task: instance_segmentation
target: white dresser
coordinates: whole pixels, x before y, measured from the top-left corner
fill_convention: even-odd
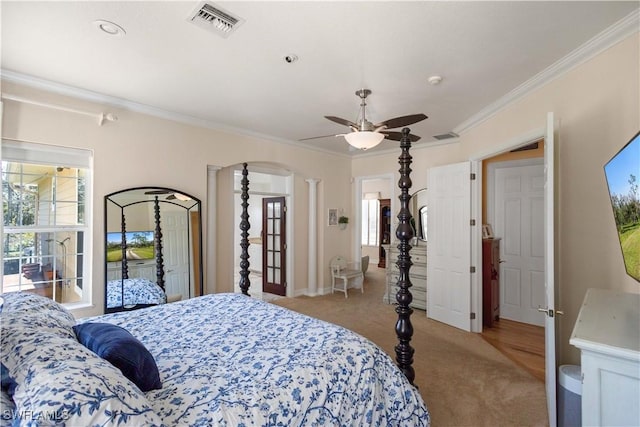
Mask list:
[[[426,311],[426,275],[427,267],[426,242],[419,242],[419,246],[413,246],[410,253],[413,264],[410,269],[409,275],[412,285],[410,291],[413,297],[413,301],[410,305],[411,307]],[[397,285],[399,274],[399,270],[396,264],[398,258],[399,252],[397,248],[398,243],[396,242],[391,244],[387,252],[386,269],[387,288],[383,300],[385,303],[396,304],[396,294],[399,289]]]
[[[586,426],[640,426],[640,295],[602,289],[588,289],[569,342],[581,350],[582,392],[582,423]]]
[[[151,260],[130,260],[127,262],[129,278],[143,278],[153,282],[157,281],[156,263],[155,259]],[[118,280],[122,277],[122,262],[109,262],[107,265],[107,281]]]

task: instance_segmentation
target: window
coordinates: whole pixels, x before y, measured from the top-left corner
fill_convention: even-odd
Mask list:
[[[3,140],[2,153],[3,230],[2,239],[2,292],[26,291],[36,293],[66,304],[90,302],[90,281],[85,279],[90,275],[89,265],[91,256],[85,250],[89,246],[91,213],[87,201],[91,200],[91,151]]]
[[[379,200],[362,200],[362,239],[361,244],[364,246],[378,246],[379,242]]]

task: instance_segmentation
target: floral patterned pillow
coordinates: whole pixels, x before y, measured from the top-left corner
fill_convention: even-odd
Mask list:
[[[75,321],[72,315],[63,307],[54,301],[43,297],[25,292],[15,292],[2,294],[4,301],[2,310],[0,314],[0,326],[2,330],[0,341],[2,349],[0,357],[2,363],[11,370],[16,364],[11,350],[19,350],[22,342],[28,339],[37,340],[44,335],[53,335],[68,339],[75,339],[73,328]],[[17,344],[18,348],[14,348]]]
[[[74,316],[64,307],[58,303],[48,298],[27,292],[12,292],[2,294],[3,302],[1,314],[2,314],[3,325],[8,323],[11,324],[18,322],[24,325],[36,328],[41,328],[54,329],[64,335],[74,336],[72,328],[76,322]]]
[[[16,408],[14,414],[20,418],[21,424],[86,426],[101,425],[163,425],[143,393],[116,368],[90,351],[77,341],[67,314],[54,304],[45,303],[29,298],[7,298],[5,293],[5,302],[0,316],[2,321],[1,358],[17,385],[13,397]]]
[[[3,301],[3,312],[19,311],[40,312],[45,312],[50,313],[54,311],[60,312],[65,318],[74,323],[76,322],[73,316],[64,306],[49,298],[28,292],[11,292],[2,294]]]
[[[15,410],[15,405],[13,400],[5,390],[2,390],[0,401],[0,427],[7,427],[11,426],[14,418]]]

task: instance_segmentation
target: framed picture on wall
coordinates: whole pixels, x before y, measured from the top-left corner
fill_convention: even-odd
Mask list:
[[[330,208],[329,210],[328,208],[328,225],[331,226],[337,226],[338,224],[338,209],[334,208]]]

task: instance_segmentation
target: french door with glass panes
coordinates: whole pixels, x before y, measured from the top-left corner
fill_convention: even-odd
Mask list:
[[[264,197],[262,206],[263,212],[262,238],[263,240],[263,292],[286,296],[286,234],[285,230],[286,218],[286,212],[285,197]]]

